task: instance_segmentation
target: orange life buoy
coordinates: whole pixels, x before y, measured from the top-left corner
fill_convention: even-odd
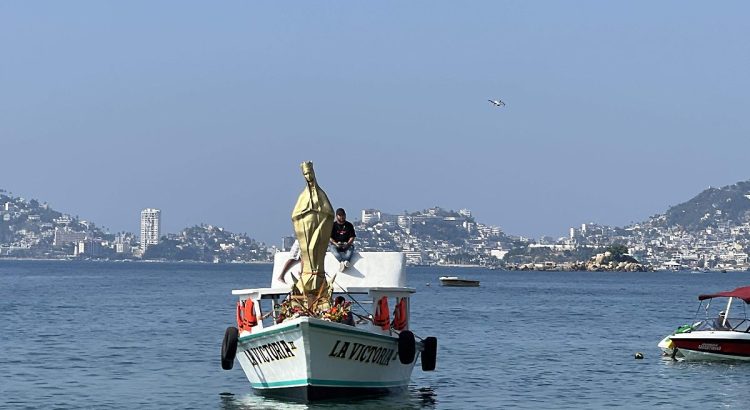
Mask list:
[[[407,312],[407,298],[400,298],[396,304],[394,312],[393,328],[399,331],[403,330],[407,328],[408,321]]]
[[[238,301],[237,306],[237,312],[236,314],[238,327],[240,330],[244,330],[250,332],[252,328],[257,325],[257,317],[255,313],[254,306],[252,299],[247,299],[243,301]]]
[[[390,325],[390,318],[388,306],[388,301],[386,295],[380,298],[377,304],[374,317],[373,318],[373,324],[382,327],[383,330],[388,330]]]

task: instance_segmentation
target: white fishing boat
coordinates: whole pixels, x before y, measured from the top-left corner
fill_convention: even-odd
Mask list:
[[[476,280],[461,278],[454,276],[444,276],[439,278],[442,286],[465,287],[477,287],[480,285],[480,281]]]
[[[706,302],[703,312],[704,317],[690,325],[680,326],[675,332],[661,340],[658,345],[662,350],[665,356],[669,356],[674,359],[693,360],[737,360],[746,361],[750,360],[750,321],[745,314],[745,309],[742,309],[743,316],[731,316],[733,301],[738,300],[746,304],[750,303],[750,287],[741,287],[730,291],[700,295],[698,298],[700,302],[698,313],[699,315]],[[716,307],[712,313],[711,302],[715,299],[726,299],[726,305],[722,305],[723,310],[716,316]]]
[[[335,275],[332,297],[346,297],[354,323],[346,324],[330,318],[300,315],[292,318],[283,317],[279,306],[290,294],[290,286],[278,280],[279,272],[289,256],[286,252],[276,253],[270,288],[233,290],[232,294],[238,296],[237,313],[238,327],[227,328],[222,349],[222,364],[225,369],[231,368],[236,356],[252,388],[263,395],[280,396],[306,402],[351,396],[381,394],[401,391],[407,388],[413,368],[419,359],[424,371],[435,370],[437,340],[429,337],[418,341],[410,330],[410,297],[415,290],[405,286],[404,255],[398,252],[358,253],[351,268]],[[328,253],[325,263],[328,271],[335,272],[338,262]],[[290,277],[299,277],[299,266],[292,268]],[[388,306],[395,307],[393,316]]]
[[[317,184],[311,163],[307,162],[301,166],[308,185],[298,199],[292,218],[301,253],[301,262],[282,275],[283,268],[290,259],[288,253],[276,253],[269,288],[232,290],[232,294],[239,298],[236,308],[237,327],[232,326],[226,329],[221,351],[221,362],[224,369],[231,369],[236,359],[240,364],[252,388],[260,394],[293,399],[305,402],[398,392],[407,389],[413,368],[418,359],[424,371],[435,370],[437,341],[435,337],[417,338],[411,329],[410,300],[415,290],[406,286],[405,257],[401,252],[357,252],[348,267],[339,273],[340,263],[326,250],[331,233],[333,212],[327,197]]]

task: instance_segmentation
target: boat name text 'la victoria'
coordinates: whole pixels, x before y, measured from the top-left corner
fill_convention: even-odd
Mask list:
[[[293,341],[287,342],[283,340],[269,343],[256,347],[251,347],[244,351],[245,354],[253,366],[257,366],[261,363],[267,363],[296,356],[292,351],[297,349]]]
[[[341,340],[337,340],[329,354],[330,357],[352,360],[357,360],[364,363],[373,363],[386,366],[397,357],[397,350],[373,345],[365,345],[358,343],[342,342]],[[351,351],[348,350],[351,346]]]

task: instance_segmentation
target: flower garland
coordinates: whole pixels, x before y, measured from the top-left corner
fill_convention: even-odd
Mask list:
[[[308,311],[297,303],[293,303],[291,298],[284,300],[281,304],[277,304],[273,307],[276,312],[276,323],[281,323],[287,320],[296,318],[302,316],[311,316]],[[351,302],[345,301],[338,304],[332,305],[329,309],[321,311],[318,315],[313,315],[327,321],[342,323],[350,316],[351,310]]]
[[[291,298],[284,300],[281,304],[276,304],[273,309],[277,312],[276,317],[276,323],[281,323],[286,320],[296,318],[302,316],[307,316],[307,312],[298,304],[293,304]]]
[[[331,306],[331,308],[326,311],[322,312],[321,317],[322,319],[340,323],[344,322],[349,316],[351,311],[351,302],[347,301],[336,305]]]

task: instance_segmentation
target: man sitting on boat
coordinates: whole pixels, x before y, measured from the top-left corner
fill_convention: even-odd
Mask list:
[[[714,326],[713,326],[715,330],[732,330],[732,327],[725,315],[725,311],[721,311],[718,318],[714,320]]]
[[[350,267],[350,261],[353,255],[354,249],[353,243],[356,235],[353,225],[346,220],[346,214],[344,208],[338,208],[336,211],[335,222],[334,220],[330,241],[330,251],[340,264],[339,271],[343,272],[346,268]]]
[[[334,302],[334,306],[338,309],[342,309],[347,312],[341,321],[341,323],[353,326],[355,326],[355,322],[352,313],[350,309],[347,310],[348,305],[345,300],[344,296],[337,296]]]

